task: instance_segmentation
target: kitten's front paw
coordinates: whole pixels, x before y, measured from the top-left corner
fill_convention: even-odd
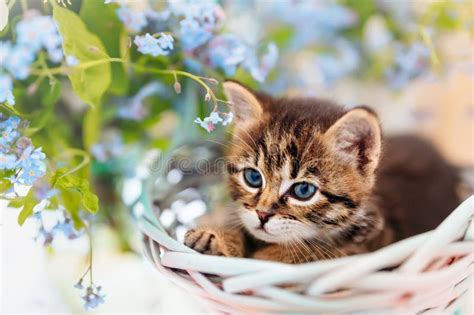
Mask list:
[[[209,255],[226,256],[230,256],[227,248],[225,244],[224,240],[216,231],[199,229],[193,230],[188,231],[185,236],[184,244],[189,247],[201,253]]]

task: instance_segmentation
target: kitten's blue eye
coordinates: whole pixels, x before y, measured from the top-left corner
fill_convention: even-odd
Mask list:
[[[293,185],[291,193],[294,197],[300,200],[307,200],[311,198],[316,192],[317,188],[313,185],[309,183],[305,182],[301,182],[303,183],[298,183],[294,185]]]
[[[244,177],[245,181],[249,186],[253,188],[257,188],[262,187],[263,181],[260,172],[255,169],[251,168],[246,168],[244,171]]]

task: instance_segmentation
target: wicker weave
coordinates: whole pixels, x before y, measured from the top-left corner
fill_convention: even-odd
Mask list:
[[[140,228],[144,236],[145,254],[157,269],[178,285],[195,295],[201,297],[212,310],[223,313],[302,312],[342,313],[405,314],[423,313],[430,314],[472,314],[474,245],[474,195],[467,199],[435,230],[398,242],[372,253],[330,260],[294,265],[243,258],[232,258],[202,255],[193,251],[169,236],[161,226],[151,210],[149,199],[145,194],[136,205],[143,211],[139,221]]]

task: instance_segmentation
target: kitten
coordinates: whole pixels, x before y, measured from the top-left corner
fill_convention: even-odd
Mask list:
[[[231,196],[237,203],[236,214],[239,221],[231,220],[224,226],[191,230],[186,234],[185,244],[201,253],[226,256],[249,257],[293,263],[300,263],[371,251],[403,238],[434,228],[460,202],[454,190],[459,181],[456,173],[429,144],[417,138],[409,137],[387,138],[383,144],[380,123],[375,113],[367,107],[357,107],[348,111],[331,102],[315,99],[294,99],[274,98],[261,93],[256,93],[236,82],[228,81],[223,84],[226,95],[232,103],[235,125],[228,161],[228,180]]]

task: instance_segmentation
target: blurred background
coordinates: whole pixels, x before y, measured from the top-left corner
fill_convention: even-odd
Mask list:
[[[224,120],[228,111],[219,85],[214,82],[233,77],[254,88],[276,95],[302,95],[329,98],[348,107],[366,104],[379,114],[385,134],[415,133],[433,142],[445,157],[471,175],[474,162],[474,84],[473,5],[472,1],[384,0],[297,1],[293,0],[255,1],[222,1],[84,0],[80,1],[0,0],[0,10],[3,1],[9,13],[7,26],[0,34],[0,95],[2,131],[9,130],[6,121],[13,116],[20,117],[17,139],[0,144],[0,154],[19,154],[22,139],[45,153],[34,180],[27,181],[22,177],[26,170],[19,162],[10,167],[0,158],[1,190],[0,210],[1,313],[84,313],[84,293],[73,287],[89,267],[92,247],[94,283],[104,288],[105,302],[94,313],[195,313],[206,311],[199,302],[158,274],[141,255],[141,240],[128,203],[137,193],[134,183],[150,175],[139,166],[147,151],[167,152],[184,141],[225,139],[229,130],[221,122],[201,123],[214,111]],[[95,72],[84,70],[82,65],[109,57],[122,60]],[[174,40],[170,46],[164,35],[171,35]],[[166,69],[169,73],[154,72],[149,69]],[[153,35],[154,40],[145,41],[145,34]],[[59,177],[68,178],[56,186]]]

